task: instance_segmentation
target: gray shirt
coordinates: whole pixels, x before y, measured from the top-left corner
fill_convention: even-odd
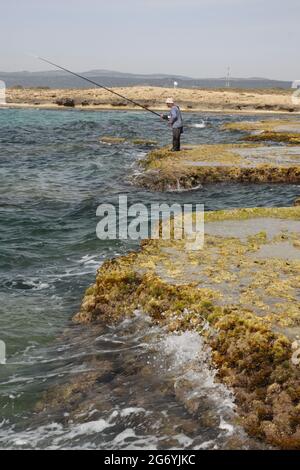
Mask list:
[[[174,128],[179,128],[183,127],[183,121],[180,109],[178,106],[174,105],[173,105],[170,111],[170,116],[169,121],[173,129]]]

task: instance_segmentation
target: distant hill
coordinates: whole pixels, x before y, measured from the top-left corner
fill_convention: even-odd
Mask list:
[[[119,72],[107,70],[92,70],[81,73],[86,77],[108,87],[129,86],[137,85],[144,86],[153,86],[172,87],[174,81],[178,81],[179,87],[188,88],[224,88],[226,84],[226,77],[199,79],[177,75],[155,74],[136,74]],[[30,72],[25,71],[15,72],[0,72],[0,80],[4,80],[7,87],[18,86],[31,87],[70,88],[87,88],[92,87],[88,83],[62,71],[57,71]],[[253,78],[231,78],[231,87],[236,88],[290,88],[292,82],[288,81],[281,81],[255,77]]]

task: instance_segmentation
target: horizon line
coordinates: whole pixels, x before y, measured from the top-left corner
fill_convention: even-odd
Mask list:
[[[149,73],[129,72],[123,72],[115,70],[105,69],[91,69],[83,71],[77,72],[81,74],[105,72],[114,74],[114,73],[123,75],[148,76],[157,76],[173,78],[173,77],[191,80],[229,80],[226,76],[221,76],[215,77],[211,76],[207,77],[193,77],[188,75],[176,74],[171,74],[160,72]],[[52,70],[44,70],[32,71],[28,70],[8,71],[1,70],[0,74],[44,74],[51,73],[49,74],[57,73],[62,75],[66,75],[68,73],[61,70]],[[269,81],[288,82],[292,82],[296,79],[283,79],[264,77],[254,76],[250,77],[248,76],[244,77],[240,76],[231,76],[229,79],[230,81],[239,80],[264,80]]]

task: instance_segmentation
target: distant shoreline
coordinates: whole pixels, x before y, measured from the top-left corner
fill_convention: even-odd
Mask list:
[[[129,106],[125,108],[124,106],[120,107],[110,105],[104,106],[82,106],[68,107],[51,104],[41,105],[36,105],[25,103],[7,103],[7,105],[0,106],[0,109],[29,109],[61,111],[91,111],[95,112],[108,111],[120,111],[127,112],[125,111],[147,112],[141,108]],[[257,114],[268,115],[276,114],[281,115],[300,115],[300,110],[292,113],[287,111],[271,110],[258,110],[254,109],[250,110],[226,109],[227,108],[219,109],[207,109],[203,108],[187,109],[181,108],[183,113],[193,113],[226,114],[249,115],[253,115]],[[152,110],[159,112],[165,112],[167,108],[157,108],[151,107]]]
[[[292,97],[293,90],[271,89],[262,90],[258,89],[196,89],[148,87],[139,87],[127,87],[113,88],[114,91],[155,111],[167,111],[165,101],[167,97],[172,96],[184,112],[190,112],[238,114],[300,114],[300,105],[293,104]],[[139,111],[143,109],[102,89],[97,88],[87,89],[48,89],[30,88],[14,89],[6,89],[6,108],[23,108],[65,110],[70,109],[94,111],[112,110]]]

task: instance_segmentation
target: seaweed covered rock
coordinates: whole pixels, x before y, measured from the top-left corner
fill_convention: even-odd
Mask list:
[[[155,145],[158,143],[155,141],[141,138],[137,138],[130,140],[123,138],[124,137],[114,136],[104,135],[99,138],[100,143],[111,144],[116,144],[129,143],[133,144],[133,145],[150,147]]]
[[[300,183],[300,147],[290,146],[264,146],[256,144],[245,144],[229,144],[185,146],[181,151],[175,154],[166,148],[156,149],[148,153],[147,157],[141,163],[143,170],[135,179],[135,183],[148,188],[158,190],[191,189],[202,184],[222,182],[267,183]]]
[[[219,379],[233,390],[241,422],[250,435],[258,437],[275,446],[289,449],[300,449],[300,372],[298,364],[293,359],[293,345],[298,337],[300,320],[300,257],[297,245],[300,228],[300,207],[244,209],[206,213],[206,230],[204,250],[187,251],[185,240],[159,240],[144,242],[140,251],[105,262],[98,271],[95,284],[88,289],[79,313],[74,316],[75,323],[94,324],[104,321],[110,323],[132,315],[138,309],[150,315],[153,322],[164,326],[172,332],[190,330],[198,332],[211,348],[213,360],[218,370]],[[185,389],[183,383],[178,393],[179,399]],[[191,402],[191,414],[198,404]]]
[[[146,139],[140,138],[135,138],[137,139],[133,139],[132,142],[135,145],[152,146],[157,145],[157,141],[153,140]]]
[[[300,120],[280,119],[268,119],[270,120],[254,121],[245,121],[226,123],[223,127],[224,130],[235,131],[241,131],[247,134],[242,137],[242,140],[259,142],[264,141],[269,141],[280,142],[295,145],[300,145]]]
[[[110,144],[120,144],[126,142],[126,139],[121,137],[113,136],[109,136],[105,135],[100,137],[99,140],[101,143]]]

